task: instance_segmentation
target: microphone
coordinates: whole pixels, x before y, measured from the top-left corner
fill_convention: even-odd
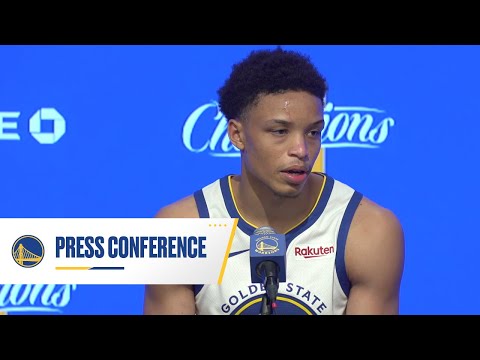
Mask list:
[[[278,293],[279,282],[286,282],[286,263],[285,259],[286,247],[285,234],[278,234],[272,227],[264,226],[256,229],[250,239],[250,253],[251,279],[253,283],[263,283],[265,288],[268,304],[274,304]]]

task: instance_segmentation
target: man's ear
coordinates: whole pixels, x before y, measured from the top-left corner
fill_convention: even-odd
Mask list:
[[[227,129],[230,140],[232,144],[240,150],[242,151],[245,147],[244,140],[243,127],[241,122],[235,119],[231,119],[228,123],[228,127]]]

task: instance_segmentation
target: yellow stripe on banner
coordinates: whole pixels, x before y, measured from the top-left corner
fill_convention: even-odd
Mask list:
[[[224,259],[220,273],[217,284],[219,285],[222,283],[223,277],[231,248],[233,241],[238,222],[239,219],[235,218],[237,219],[234,219],[233,225],[229,241],[224,258]]]
[[[323,147],[320,150],[319,154],[313,166],[312,171],[313,172],[319,172],[323,173],[327,172],[325,170],[326,166],[325,151]]]
[[[56,270],[88,270],[92,267],[55,267]]]

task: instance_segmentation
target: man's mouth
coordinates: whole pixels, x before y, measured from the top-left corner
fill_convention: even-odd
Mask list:
[[[285,171],[281,171],[283,172],[291,174],[304,174],[307,172],[303,170],[283,170]]]
[[[285,180],[290,183],[295,184],[299,184],[303,183],[306,179],[308,174],[308,171],[304,168],[296,167],[298,168],[292,168],[281,171],[285,176]]]
[[[309,172],[305,166],[292,166],[288,168],[287,168],[281,171],[283,172],[295,175],[300,175],[305,174]]]

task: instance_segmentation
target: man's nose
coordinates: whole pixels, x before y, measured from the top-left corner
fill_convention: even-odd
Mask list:
[[[308,155],[308,144],[305,136],[296,136],[296,137],[292,139],[292,144],[289,151],[289,155],[298,157],[299,159],[303,159],[307,157]]]

